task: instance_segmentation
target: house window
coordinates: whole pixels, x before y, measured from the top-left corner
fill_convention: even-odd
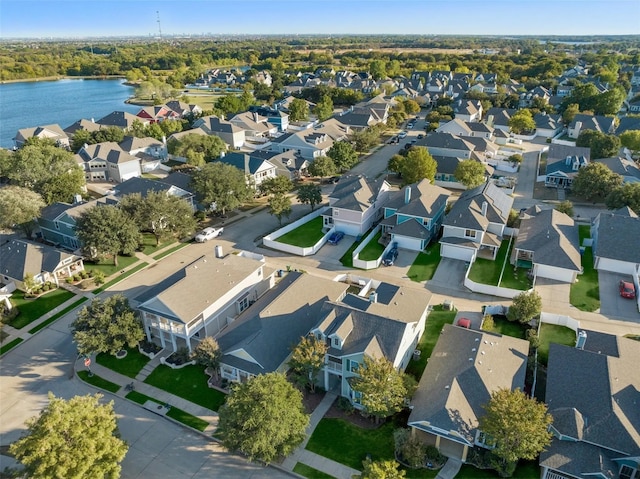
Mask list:
[[[241,313],[248,308],[249,304],[248,293],[245,293],[245,294],[242,298],[237,301],[238,312]]]
[[[359,369],[359,365],[360,366],[358,362],[351,360],[349,363],[349,371],[355,373],[357,373]]]
[[[336,338],[333,339],[333,345],[337,347],[340,346],[340,339],[336,337]]]
[[[640,476],[637,475],[637,470],[629,466],[625,465],[623,465],[620,470],[620,479],[636,479]]]
[[[361,404],[362,394],[361,392],[356,391],[352,390],[351,393],[351,398],[353,403],[356,404]]]
[[[55,227],[58,231],[59,229],[59,225],[58,221],[54,221]]]
[[[474,230],[469,229],[465,230],[465,237],[472,238],[476,238],[476,233],[478,233]]]

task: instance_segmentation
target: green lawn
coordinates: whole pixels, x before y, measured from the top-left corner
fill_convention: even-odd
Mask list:
[[[16,338],[11,341],[5,344],[0,347],[0,355],[4,354],[10,350],[18,344],[24,340],[21,338]]]
[[[149,263],[143,262],[126,272],[116,277],[110,281],[97,288],[93,292],[94,294],[98,294],[103,291],[123,280],[129,276],[146,267]]]
[[[96,362],[101,365],[128,377],[134,378],[150,360],[150,358],[140,353],[137,348],[127,348],[127,354],[124,358],[120,359],[109,354],[103,353],[97,355]]]
[[[155,260],[159,260],[183,248],[189,245],[191,243],[186,242],[185,243],[181,243],[171,248],[153,256],[152,256]]]
[[[452,324],[456,315],[456,311],[444,311],[442,305],[436,305],[432,310],[426,320],[426,325],[425,330],[417,346],[421,353],[419,360],[411,360],[406,369],[406,373],[411,374],[418,382],[427,364],[427,361],[431,354],[439,337],[441,330],[445,324]]]
[[[165,365],[159,365],[144,382],[199,405],[217,412],[224,402],[226,397],[224,393],[212,388],[209,388],[207,383],[208,377],[201,366],[191,365],[180,369],[174,370]]]
[[[507,261],[510,255],[509,240],[504,240],[501,245],[494,261],[482,258],[476,259],[470,270],[469,277],[472,281],[479,283],[497,286],[504,264],[504,270],[501,283],[498,286],[521,290],[527,290],[531,287],[531,283],[527,277],[525,269],[519,268],[515,271],[512,265]]]
[[[524,325],[521,324],[516,321],[512,322],[507,320],[504,316],[493,316],[495,327],[489,331],[494,332],[499,334],[521,339],[526,339],[526,331],[528,328]]]
[[[582,265],[584,272],[577,276],[577,281],[571,284],[570,289],[570,303],[579,310],[591,312],[595,311],[600,307],[598,273],[593,266],[593,256],[591,247],[586,247],[581,259]]]
[[[440,252],[440,245],[436,242],[427,247],[425,251],[418,254],[418,255],[408,271],[408,276],[412,281],[419,282],[430,280],[433,276],[441,259]]]
[[[161,404],[161,402],[155,399],[145,395],[136,391],[130,391],[125,397],[128,399],[141,405],[143,405],[148,401],[152,401]]]
[[[194,429],[198,430],[202,432],[209,424],[208,422],[197,417],[182,410],[172,406],[166,414],[166,416],[170,417]]]
[[[102,271],[106,277],[110,276],[127,267],[138,261],[137,257],[134,255],[130,256],[126,256],[118,255],[118,264],[117,266],[113,264],[113,258],[104,259],[96,263],[85,261],[85,269],[87,270]]]
[[[544,323],[542,323],[540,329],[539,335],[540,343],[538,350],[538,359],[542,364],[547,365],[550,343],[556,343],[574,347],[576,342],[576,333],[571,329],[566,327]]]
[[[329,475],[323,472],[306,465],[302,463],[298,462],[294,467],[293,472],[305,477],[309,479],[335,479],[334,476]]]
[[[57,289],[46,294],[36,299],[25,299],[22,291],[16,290],[12,296],[11,301],[15,307],[18,307],[20,314],[7,324],[19,330],[34,321],[74,296],[73,293],[63,289]]]
[[[456,476],[457,479],[492,479],[501,477],[493,470],[484,470],[478,469],[470,465],[464,464],[460,471]],[[539,477],[540,473],[540,469],[535,461],[521,461],[513,475],[510,477],[513,479],[535,479]]]
[[[323,230],[323,220],[322,216],[319,216],[289,232],[277,238],[276,241],[286,244],[297,246],[302,248],[306,247],[310,247],[314,245],[324,236]]]
[[[89,376],[88,370],[78,371],[78,376],[84,381],[97,387],[108,391],[114,393],[116,393],[121,387],[117,384],[113,383],[94,374],[93,376]]]
[[[306,449],[358,470],[362,470],[362,461],[366,458],[367,454],[371,454],[373,460],[390,460],[394,458],[394,451],[393,432],[396,426],[391,422],[386,423],[376,429],[363,429],[341,419],[325,418],[319,422],[308,443]]]
[[[372,261],[376,260],[383,254],[384,250],[384,246],[378,242],[382,236],[382,232],[380,231],[375,235],[361,251],[359,254],[359,259],[363,261]]]
[[[175,242],[174,238],[166,241],[162,242],[156,247],[156,239],[154,235],[150,233],[143,233],[142,244],[142,252],[146,255],[151,255],[157,251],[161,249],[166,247]]]
[[[71,311],[79,306],[88,300],[88,297],[83,297],[69,306],[65,308],[28,331],[30,334],[34,334],[45,327],[54,322]]]

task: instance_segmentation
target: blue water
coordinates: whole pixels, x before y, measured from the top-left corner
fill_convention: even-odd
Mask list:
[[[134,88],[123,84],[123,80],[94,80],[72,79],[68,80],[0,84],[0,147],[9,148],[13,147],[13,139],[19,129],[57,123],[64,129],[80,119],[99,119],[116,110],[126,111],[135,114],[140,110],[141,106],[127,105],[123,102],[134,94]]]

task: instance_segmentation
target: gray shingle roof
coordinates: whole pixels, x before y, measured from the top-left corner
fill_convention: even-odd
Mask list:
[[[135,120],[142,121],[144,124],[144,120],[130,113],[122,111],[115,111],[96,121],[97,124],[108,126],[116,126],[125,129],[130,128]]]
[[[393,209],[400,214],[404,214],[421,218],[432,218],[446,203],[451,194],[448,190],[431,184],[426,178],[418,183],[407,186],[399,191],[392,192],[385,208]],[[407,187],[411,191],[409,203],[405,203],[406,191]]]
[[[453,205],[449,213],[446,217],[443,223],[444,225],[481,230],[486,230],[489,222],[499,224],[506,224],[513,202],[513,197],[508,196],[499,188],[490,181],[473,189],[465,191]],[[482,215],[482,204],[487,201],[487,212],[486,217]]]
[[[115,193],[117,197],[133,194],[138,194],[145,198],[149,192],[168,192],[171,187],[172,186],[159,181],[138,177],[133,177],[119,184],[114,187]]]
[[[38,243],[20,240],[13,240],[0,247],[0,273],[21,282],[27,273],[35,275],[45,272],[53,273],[61,265],[62,261],[69,258],[78,259],[78,256],[60,251],[53,247]]]
[[[597,229],[597,239],[594,245],[594,255],[598,257],[608,258],[633,263],[640,263],[640,248],[631,246],[637,244],[640,237],[640,218],[636,217],[618,215],[609,212],[599,214],[596,220],[598,224]],[[621,247],[625,245],[629,247]]]
[[[517,239],[514,248],[533,252],[533,263],[547,265],[577,271],[581,271],[581,258],[579,248],[579,241],[578,228],[570,217],[554,209],[542,211],[531,217],[522,219]]]
[[[590,160],[590,148],[586,147],[579,147],[567,145],[551,144],[548,151],[548,164],[558,161],[564,161],[567,156],[582,156],[589,160]]]
[[[412,401],[413,408],[408,421],[408,425],[423,428],[435,427],[446,431],[454,430],[467,441],[473,443],[478,423],[478,419],[484,412],[483,407],[489,400],[492,392],[502,388],[514,389],[523,387],[529,346],[527,341],[501,335],[471,330],[451,325],[445,325],[422,376],[416,393]]]
[[[464,138],[458,137],[449,133],[435,132],[427,136],[423,143],[428,147],[451,149],[465,151],[474,151],[475,146]]]
[[[355,176],[343,176],[335,186],[333,190],[329,195],[330,198],[335,199],[331,206],[343,209],[359,211],[365,211],[372,206],[380,191],[381,181],[372,181],[361,175]]]
[[[594,160],[594,162],[601,163],[608,167],[612,171],[624,177],[625,181],[640,182],[640,169],[637,164],[622,157],[613,157],[611,158],[606,158]]]
[[[171,173],[166,177],[159,180],[160,182],[180,188],[185,191],[192,192],[191,187],[192,178],[191,175],[184,173],[175,171]]]

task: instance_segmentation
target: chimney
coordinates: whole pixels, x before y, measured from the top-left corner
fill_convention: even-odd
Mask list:
[[[493,127],[494,121],[494,117],[493,115],[489,115],[487,118],[486,122],[488,126]]]
[[[576,342],[576,348],[579,349],[583,350],[587,339],[587,332],[583,330],[579,331],[578,336]]]
[[[575,125],[575,137],[577,138],[579,135],[580,131],[582,127],[582,123],[581,121],[577,121]]]
[[[82,197],[80,194],[76,194],[74,195],[73,196],[73,204],[78,204],[82,203]]]
[[[377,303],[377,293],[375,292],[371,292],[369,295],[369,302],[372,303]]]
[[[216,245],[215,248],[215,257],[218,258],[223,258],[223,249],[221,245]]]
[[[408,186],[406,187],[405,188],[404,203],[407,204],[409,204],[411,200],[411,186]]]
[[[485,218],[487,216],[487,212],[488,204],[485,200],[484,202],[483,200],[481,208],[482,214]]]
[[[162,137],[162,141],[163,145],[166,145],[167,141],[166,137],[164,134]]]

